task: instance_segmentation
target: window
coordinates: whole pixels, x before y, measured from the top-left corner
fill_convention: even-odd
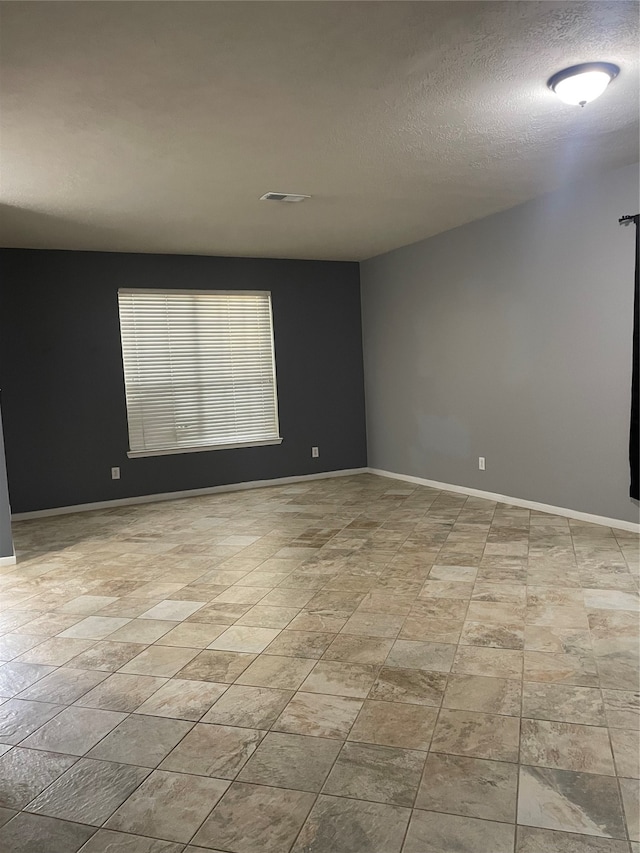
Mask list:
[[[130,448],[129,457],[280,443],[270,292],[226,291],[149,290],[121,289],[118,294]]]

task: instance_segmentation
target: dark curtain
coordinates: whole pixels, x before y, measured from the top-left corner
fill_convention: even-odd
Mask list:
[[[640,440],[639,423],[640,419],[639,412],[639,386],[640,332],[639,326],[640,296],[639,276],[640,272],[640,216],[636,215],[634,219],[636,227],[636,240],[634,317],[633,340],[632,388],[630,436],[630,498],[640,499],[639,491],[640,487],[640,469],[639,448]]]

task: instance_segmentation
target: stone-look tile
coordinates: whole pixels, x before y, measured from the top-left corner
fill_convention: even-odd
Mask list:
[[[383,664],[393,644],[392,639],[353,636],[345,634],[337,634],[323,655],[323,659],[362,664],[377,665]]]
[[[255,750],[266,732],[252,729],[200,723],[196,725],[173,750],[162,763],[162,769],[179,772],[233,780]]]
[[[311,611],[303,610],[287,625],[288,629],[312,632],[320,632],[337,633],[343,628],[347,620],[347,616],[336,616],[333,612],[321,611]]]
[[[624,778],[619,780],[628,832],[630,840],[640,842],[640,782],[635,779],[630,779]]]
[[[237,683],[251,686],[268,687],[279,689],[297,689],[317,663],[315,659],[311,660],[280,656],[263,655],[250,664],[246,670],[236,679]]]
[[[184,848],[182,844],[144,837],[105,829],[101,829],[91,838],[83,848],[82,853],[183,853]],[[197,848],[189,848],[193,852]]]
[[[293,695],[293,691],[250,686],[232,685],[203,717],[201,722],[258,729],[268,729],[276,720]]]
[[[122,627],[109,636],[109,641],[114,642],[148,644],[154,643],[159,639],[164,636],[178,624],[174,621],[146,619],[138,619],[137,618],[129,621]]]
[[[43,642],[43,636],[16,633],[14,634],[6,634],[0,637],[0,660],[9,661],[25,652]]]
[[[375,849],[385,853],[400,853],[410,814],[408,809],[378,803],[359,801],[321,795],[308,817],[293,848],[292,853],[370,853]]]
[[[267,647],[267,653],[273,655],[299,657],[310,659],[315,658],[320,658],[325,652],[336,635],[331,633],[310,632],[287,630],[282,630]]]
[[[574,833],[569,833],[523,826],[518,826],[517,835],[516,853],[628,853],[627,842],[587,836]]]
[[[40,644],[21,655],[18,662],[54,666],[63,665],[93,645],[93,640],[77,639],[71,639],[59,637],[54,637],[44,641]]]
[[[518,624],[523,622],[525,614],[525,610],[524,606],[514,604],[505,602],[483,601],[474,599],[470,603],[466,615],[466,620],[472,622],[479,622],[493,624],[506,624],[513,623]]]
[[[512,853],[515,833],[515,827],[502,823],[454,815],[415,810],[412,816],[402,853],[450,853],[454,850],[458,853],[476,853],[480,850],[496,853]]]
[[[520,772],[517,819],[519,824],[595,836],[621,839],[625,837],[624,821],[617,780],[613,777],[537,767],[521,767]]]
[[[561,683],[583,686],[599,686],[598,673],[594,659],[589,656],[576,654],[554,653],[547,653],[525,650],[524,665],[524,681],[531,681]]]
[[[107,828],[173,841],[187,842],[228,788],[229,782],[223,780],[159,770],[155,770],[124,803],[107,822]]]
[[[207,603],[203,601],[173,600],[166,599],[161,601],[140,615],[140,619],[164,620],[181,621],[191,616]]]
[[[424,583],[420,595],[428,598],[435,597],[462,599],[470,599],[473,589],[473,584],[455,581],[450,581],[431,579],[431,574],[428,580]]]
[[[612,729],[610,733],[617,774],[620,776],[637,779],[640,778],[640,733],[634,730]]]
[[[195,721],[199,721],[227,689],[227,685],[210,682],[203,682],[173,678],[165,683],[136,709],[139,714]]]
[[[506,678],[522,678],[523,652],[511,649],[486,648],[467,646],[459,646],[452,667],[452,673],[501,677]]]
[[[239,781],[280,787],[306,791],[319,792],[341,748],[341,743],[336,740],[277,732],[272,732],[267,735],[241,771],[238,777]]]
[[[196,657],[198,650],[180,647],[150,646],[119,670],[124,673],[165,677],[170,677],[174,675]]]
[[[207,650],[203,650],[185,666],[175,674],[180,679],[190,679],[200,681],[209,681],[223,683],[232,683],[240,676],[257,656],[250,654],[235,652]]]
[[[0,828],[0,850],[16,853],[64,853],[76,853],[95,832],[95,828],[75,823],[23,812],[17,815]]]
[[[104,681],[76,702],[79,706],[115,711],[130,712],[134,711],[150,696],[166,683],[166,679],[155,676],[131,675],[117,673],[108,676]]]
[[[597,609],[629,611],[636,612],[640,611],[640,601],[637,592],[633,592],[611,589],[584,589],[584,596],[585,607],[593,610]]]
[[[23,745],[30,748],[82,756],[122,721],[127,715],[117,712],[74,707],[64,709],[24,741]],[[0,706],[0,711],[4,706]]]
[[[107,678],[107,673],[65,667],[61,667],[38,681],[19,694],[18,698],[39,701],[44,701],[62,704],[70,704],[89,692]]]
[[[269,606],[265,606],[260,604],[253,607],[240,617],[236,624],[239,626],[248,626],[266,629],[284,629],[299,613],[299,608]]]
[[[460,710],[477,711],[492,714],[519,716],[521,704],[521,680],[471,675],[450,675],[443,701],[443,707]]]
[[[518,762],[519,719],[507,716],[500,716],[474,712],[443,709],[440,713],[431,745],[431,751],[480,758]]]
[[[264,651],[280,632],[278,629],[254,627],[243,625],[235,625],[228,628],[207,647],[216,650],[256,653]]]
[[[415,804],[416,808],[477,818],[511,823],[515,822],[518,775],[517,765],[509,763],[451,755],[431,753],[427,758],[422,779]]]
[[[399,635],[400,639],[405,639],[452,644],[458,643],[463,626],[463,620],[432,617],[426,618],[420,613],[411,613],[406,619]]]
[[[521,729],[520,761],[524,764],[614,776],[615,772],[607,728],[552,721],[523,719]]]
[[[100,640],[104,639],[117,630],[127,624],[130,620],[126,618],[122,618],[99,616],[90,616],[76,623],[59,634],[60,637],[69,638],[87,639]]]
[[[525,625],[525,649],[533,651],[552,653],[559,653],[588,655],[592,653],[591,639],[589,631],[585,629],[565,628],[561,626],[549,626]]]
[[[0,757],[0,807],[15,809],[22,809],[43,790],[74,764],[77,759],[73,757],[15,747]]]
[[[538,682],[524,682],[523,690],[522,713],[524,717],[537,719],[561,721],[596,726],[606,725],[601,691],[593,688],[561,684]]]
[[[437,709],[419,705],[370,701],[366,701],[347,739],[353,741],[416,750],[428,750],[437,717]]]
[[[315,795],[310,793],[235,782],[202,826],[193,839],[194,846],[202,845],[208,848],[216,846],[231,853],[282,853],[289,850],[300,830],[315,800]]]
[[[90,825],[100,826],[144,780],[150,771],[143,768],[88,759],[81,759],[27,806],[27,811]]]
[[[27,688],[53,671],[55,667],[43,665],[21,663],[17,661],[12,661],[0,666],[0,696],[10,698],[17,695]]]
[[[188,618],[187,622],[208,623],[227,626],[232,624],[251,607],[247,604],[237,604],[214,601],[200,609],[192,616]]]
[[[156,645],[178,646],[192,648],[204,649],[227,629],[227,625],[206,623],[188,622],[183,622],[163,635],[155,641]]]
[[[14,817],[16,816],[17,812],[14,810],[0,807],[0,827],[1,827]]]
[[[467,645],[481,647],[488,647],[520,650],[524,649],[524,629],[522,625],[508,622],[502,624],[467,621],[464,624],[460,640],[461,645]]]
[[[85,615],[92,614],[117,601],[117,597],[85,595],[81,595],[66,603],[58,609],[60,613],[70,614]]]
[[[402,640],[396,640],[384,664],[389,667],[399,667],[407,669],[413,669],[443,672],[449,672],[453,663],[456,650],[456,646],[449,644],[443,644]]]
[[[402,806],[412,806],[420,779],[425,759],[425,753],[396,748],[373,746],[346,742],[325,784],[323,793]]]
[[[102,641],[97,643],[89,649],[71,660],[67,666],[77,669],[92,670],[106,672],[115,672],[143,651],[146,646],[140,643],[133,643]]]
[[[323,660],[318,662],[311,673],[302,684],[301,690],[311,693],[320,693],[345,696],[355,698],[365,698],[374,683],[377,672],[377,667],[373,665],[356,664],[334,661]]]
[[[307,693],[299,691],[294,696],[273,725],[274,730],[298,734],[341,739],[346,739],[362,705],[362,700],[343,696]]]
[[[345,634],[371,637],[396,638],[401,629],[405,620],[405,615],[373,613],[363,612],[355,612],[347,621],[342,630]]]
[[[370,699],[392,702],[436,706],[440,705],[444,694],[447,678],[446,674],[416,670],[408,670],[389,667],[383,667],[380,671],[376,680],[369,694]]]
[[[64,705],[16,699],[11,699],[0,705],[0,743],[9,744],[17,744],[50,720],[63,709]]]
[[[631,691],[604,689],[602,692],[608,725],[613,728],[619,728],[640,730],[640,691]]]
[[[186,721],[132,714],[125,719],[96,746],[89,752],[89,757],[152,768],[158,765],[192,728],[192,723]]]

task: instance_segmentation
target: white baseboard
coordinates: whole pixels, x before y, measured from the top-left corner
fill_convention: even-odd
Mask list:
[[[16,555],[14,554],[11,556],[0,557],[0,567],[12,565],[16,565]]]
[[[510,505],[522,507],[617,529],[640,533],[640,524],[632,522],[590,514],[566,508],[549,505],[528,500],[440,482],[414,476],[401,474],[373,468],[367,468],[369,473],[379,476],[425,486],[440,490],[453,492],[486,499]]]
[[[12,520],[17,521],[103,509],[108,509],[116,507],[173,500],[204,495],[291,484],[310,480],[330,478],[368,473],[369,469],[365,467],[324,472],[231,484],[165,493],[146,495],[61,507],[12,514]]]

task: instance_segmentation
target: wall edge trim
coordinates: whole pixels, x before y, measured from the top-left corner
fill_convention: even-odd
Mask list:
[[[621,519],[615,519],[533,501],[451,484],[444,483],[410,475],[402,474],[369,467],[368,472],[374,475],[400,480],[441,490],[454,492],[507,504],[536,510],[547,513],[561,516],[626,531],[640,533],[640,523],[629,522]]]
[[[13,555],[9,556],[0,557],[0,567],[12,565],[16,565],[16,557],[15,552]]]
[[[311,480],[355,475],[370,472],[367,467],[331,471],[261,480],[244,482],[179,491],[146,495],[60,507],[16,513],[12,513],[12,521],[26,520],[116,507],[173,500],[204,495],[283,485]]]

